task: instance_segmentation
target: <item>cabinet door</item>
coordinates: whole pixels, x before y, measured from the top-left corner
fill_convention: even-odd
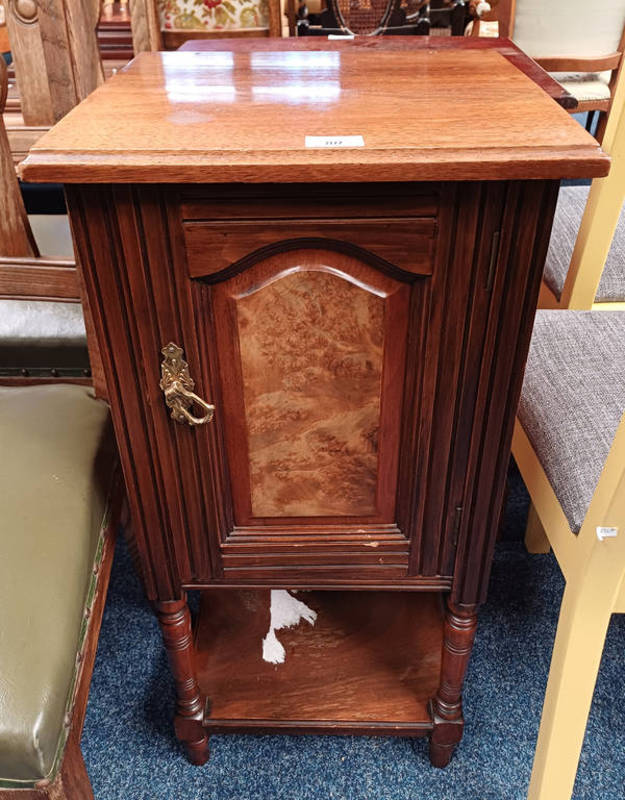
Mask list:
[[[411,534],[398,520],[398,498],[402,439],[406,440],[406,418],[414,419],[413,408],[404,409],[408,341],[413,355],[421,351],[422,323],[431,275],[435,222],[433,218],[412,220],[269,220],[259,223],[193,221],[185,223],[185,263],[193,297],[194,328],[202,374],[211,375],[211,401],[216,405],[215,424],[220,430],[221,454],[206,465],[210,471],[223,470],[222,520],[230,520],[219,533],[221,568],[233,576],[251,578],[255,569],[323,572],[376,569],[376,575],[407,575]],[[411,472],[417,460],[405,458]]]

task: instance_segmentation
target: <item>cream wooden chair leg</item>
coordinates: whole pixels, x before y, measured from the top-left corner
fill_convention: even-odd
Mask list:
[[[609,621],[617,599],[623,577],[622,555],[616,552],[620,543],[615,540],[597,541],[587,565],[580,564],[580,573],[567,582],[562,603],[550,669],[534,764],[528,794],[528,800],[569,800],[572,794],[587,721]]]
[[[544,528],[533,503],[530,503],[525,533],[525,545],[528,552],[534,554],[545,554],[550,552],[551,546]]]

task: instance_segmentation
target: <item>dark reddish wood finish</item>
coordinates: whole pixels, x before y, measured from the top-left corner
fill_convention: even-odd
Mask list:
[[[230,587],[450,591],[454,606],[447,619],[448,645],[443,649],[440,688],[431,707],[432,759],[437,765],[447,761],[462,732],[461,689],[477,607],[485,597],[509,452],[513,412],[518,399],[558,184],[548,181],[335,187],[224,187],[222,204],[217,190],[206,187],[66,187],[88,298],[91,304],[135,523],[133,542],[149,597],[157,603],[178,688],[177,732],[198,764],[208,752],[201,725],[204,696],[210,681],[200,660],[201,685],[196,682],[188,612],[182,593],[185,588]],[[302,200],[302,219],[314,219],[310,196],[323,197],[317,219],[358,219],[358,206],[377,219],[393,217],[413,203],[435,221],[431,266],[415,275],[350,242],[347,222],[340,243],[328,238],[324,246],[341,258],[348,252],[360,269],[379,271],[379,281],[396,281],[410,293],[403,370],[403,400],[394,400],[401,430],[398,466],[393,514],[377,521],[332,517],[236,521],[233,499],[240,485],[244,455],[226,447],[230,425],[237,425],[224,410],[224,402],[241,384],[219,368],[219,353],[232,333],[218,310],[217,296],[232,282],[248,281],[255,269],[269,262],[284,266],[300,252],[277,242],[268,256],[264,244],[217,273],[188,243],[185,220],[222,219],[226,227],[240,209],[244,220],[261,204],[265,218],[280,220]],[[214,422],[194,430],[171,421],[159,387],[161,348],[169,339],[182,345],[199,393],[217,406]],[[259,722],[219,723],[223,728],[295,730],[299,724],[278,720]],[[384,732],[383,720],[373,718],[364,725],[327,725],[336,731]],[[298,243],[313,254],[320,241]],[[415,725],[411,736],[426,729]]]
[[[325,247],[327,240],[332,240],[337,248],[347,239],[351,244],[350,253],[361,251],[361,256],[387,272],[400,277],[395,267],[410,274],[431,274],[433,253],[436,236],[436,222],[434,218],[374,219],[346,219],[334,222],[330,220],[315,221],[287,220],[278,223],[261,218],[257,221],[241,223],[231,221],[207,222],[185,222],[186,252],[190,277],[206,278],[211,282],[223,281],[226,275],[233,277],[259,259],[256,250],[262,250],[262,256],[284,253],[288,249]]]
[[[194,764],[202,766],[209,758],[208,739],[202,726],[203,704],[196,678],[190,613],[185,597],[176,601],[156,602],[156,610],[171,668],[176,684],[176,692],[177,702],[176,707],[175,728],[177,737],[185,745],[189,759]]]
[[[266,527],[262,541],[254,540],[255,529],[234,522],[231,481],[240,471],[226,456],[222,385],[215,343],[225,335],[212,311],[211,288],[187,278],[185,247],[176,199],[162,202],[157,189],[116,189],[112,197],[104,189],[67,189],[76,217],[89,213],[93,263],[86,276],[99,314],[96,325],[107,338],[109,386],[120,386],[112,408],[128,437],[128,479],[137,485],[143,514],[153,518],[145,570],[151,597],[171,596],[175,585],[197,586],[210,583],[286,586],[403,586],[418,588],[461,586],[466,560],[456,561],[456,548],[475,550],[475,565],[488,555],[491,506],[499,500],[484,496],[478,524],[472,498],[479,483],[492,488],[493,471],[505,474],[496,454],[506,452],[501,427],[507,409],[515,404],[519,386],[509,387],[513,365],[523,361],[531,324],[531,313],[523,318],[519,298],[535,284],[536,266],[529,284],[528,271],[540,254],[534,251],[534,232],[555,198],[553,185],[538,182],[526,184],[461,184],[456,191],[440,186],[436,256],[432,277],[413,278],[408,356],[406,363],[395,519],[364,526],[365,542],[350,525],[332,517],[301,528],[290,523]],[[195,431],[171,423],[159,390],[160,347],[169,340],[181,342],[202,393],[217,404],[215,423]],[[471,603],[483,599],[487,575],[467,565],[468,580],[478,581],[467,598]],[[495,231],[501,231],[499,256],[492,270],[492,244]],[[488,463],[483,465],[486,425],[492,433]],[[498,337],[509,337],[505,355],[494,345]],[[515,349],[521,323],[524,339],[515,363]],[[523,242],[516,242],[516,223],[524,226]],[[379,196],[377,201],[389,211],[393,200]],[[491,374],[495,358],[502,383]],[[167,467],[154,473],[153,462]],[[137,537],[148,540],[137,524]],[[134,407],[140,417],[130,424]],[[278,190],[267,188],[268,200]]]
[[[305,621],[293,628],[278,630],[276,635],[286,652],[284,664],[273,664],[262,660],[262,643],[270,625],[270,590],[205,591],[195,641],[198,682],[206,700],[205,726],[209,732],[279,731],[294,733],[335,733],[425,736],[433,729],[428,705],[437,688],[441,669],[443,607],[439,593],[359,592],[305,592],[296,596],[318,615],[313,627]]]
[[[449,762],[455,748],[462,736],[464,721],[462,713],[462,689],[477,627],[477,606],[455,606],[449,603],[445,618],[441,668],[439,689],[432,703],[433,730],[430,741],[430,760],[435,767],[445,767]]]
[[[507,41],[363,38],[351,42],[274,41],[195,43],[188,49],[218,49],[222,54],[143,54],[38,143],[21,169],[25,179],[64,179],[81,272],[94,325],[134,521],[131,544],[148,593],[159,612],[178,692],[176,730],[196,764],[207,759],[207,729],[392,733],[398,713],[371,702],[363,720],[354,697],[336,720],[315,718],[315,696],[307,697],[307,720],[293,718],[293,695],[279,714],[256,713],[255,670],[232,663],[242,677],[235,694],[248,700],[236,709],[227,675],[232,646],[205,602],[194,646],[184,590],[267,589],[380,590],[450,593],[444,646],[442,619],[426,615],[422,641],[437,675],[424,674],[416,708],[407,704],[400,722],[410,736],[432,730],[432,761],[445,764],[462,733],[461,692],[479,605],[485,598],[516,410],[557,193],[557,179],[605,176],[610,163],[594,141],[509,61],[566,106],[560,87]],[[172,420],[161,387],[161,349],[171,341],[182,347],[197,394],[216,408],[211,423],[192,428]],[[306,148],[306,135],[363,134],[363,148]],[[391,632],[385,650],[406,652],[409,621]],[[332,96],[315,93],[323,62],[332,62]],[[371,666],[361,684],[381,693],[387,677]],[[353,664],[360,644],[342,647],[337,669]],[[298,50],[334,50],[327,57],[296,57]],[[392,113],[370,113],[383,96]],[[333,638],[322,624],[310,641]],[[209,713],[202,717],[206,694],[215,694]],[[397,596],[396,605],[428,601]],[[299,94],[303,75],[310,92]]]

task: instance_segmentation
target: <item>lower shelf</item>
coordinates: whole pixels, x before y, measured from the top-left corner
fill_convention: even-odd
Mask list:
[[[196,667],[200,688],[206,699],[205,727],[214,732],[355,733],[412,736],[426,735],[433,727],[428,703],[439,687],[444,615],[440,593],[394,592],[302,592],[292,595],[317,614],[314,626],[305,620],[290,628],[277,629],[276,637],[284,649],[284,663],[273,664],[263,660],[263,640],[270,630],[270,590],[205,590],[195,636]]]

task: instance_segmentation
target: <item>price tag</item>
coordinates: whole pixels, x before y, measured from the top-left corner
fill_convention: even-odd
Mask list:
[[[305,136],[305,146],[308,148],[345,148],[364,147],[364,138],[360,135],[352,135],[348,136]]]
[[[618,527],[597,526],[596,531],[597,537],[599,541],[603,541],[607,538],[616,538],[618,535]]]

